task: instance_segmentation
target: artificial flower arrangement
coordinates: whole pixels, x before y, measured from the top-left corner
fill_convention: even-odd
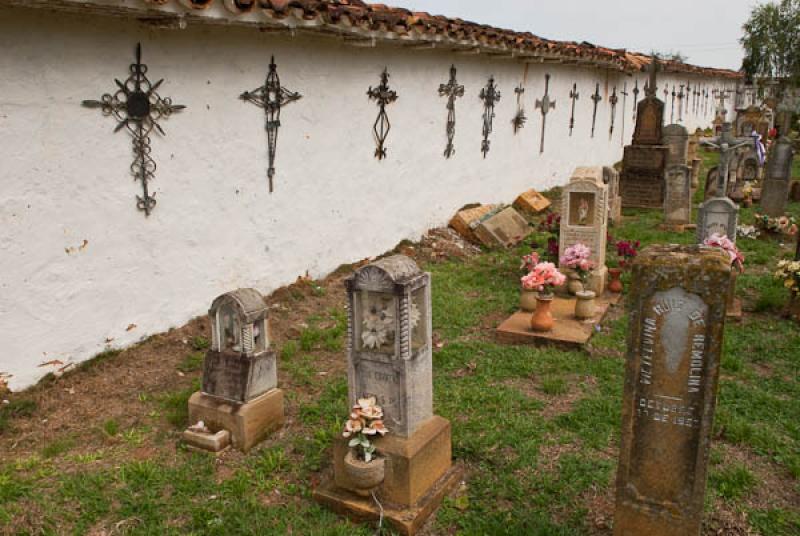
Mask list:
[[[703,243],[707,246],[720,248],[728,254],[731,262],[731,266],[737,268],[740,273],[744,271],[744,264],[745,258],[735,245],[726,235],[722,235],[718,233],[714,233],[709,238],[705,239]]]
[[[521,260],[520,270],[522,270],[526,273],[530,273],[539,262],[539,254],[535,251],[527,255],[524,255]]]
[[[350,439],[348,446],[355,450],[358,459],[367,463],[371,462],[375,457],[376,448],[372,441],[377,437],[386,435],[388,431],[383,422],[383,409],[378,405],[375,397],[361,398],[353,408],[344,428],[343,437]]]
[[[615,245],[619,259],[619,266],[624,269],[627,264],[638,255],[638,250],[640,247],[640,241],[618,241]]]
[[[800,261],[781,260],[778,264],[774,277],[782,281],[785,288],[791,291],[793,297],[800,295]]]
[[[565,249],[564,254],[560,260],[561,264],[568,267],[576,272],[581,282],[584,292],[586,289],[586,285],[591,272],[594,268],[594,263],[590,260],[591,254],[591,249],[587,246],[581,243],[577,243]]]
[[[794,217],[789,216],[771,217],[765,214],[759,213],[755,215],[755,226],[766,233],[775,234],[781,234],[791,236],[795,236],[798,231],[798,226]]]
[[[737,226],[737,238],[756,239],[759,237],[760,233],[758,229],[753,225],[744,225],[740,226]]]
[[[533,291],[538,291],[541,296],[548,297],[553,295],[553,288],[563,285],[566,280],[566,276],[557,269],[554,263],[546,262],[540,262],[534,266],[532,270],[526,275],[521,278],[521,281],[523,289]]]

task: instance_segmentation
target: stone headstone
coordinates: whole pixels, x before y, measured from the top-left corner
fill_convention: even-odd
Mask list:
[[[479,243],[477,236],[475,235],[475,231],[481,220],[502,210],[502,205],[478,205],[460,209],[457,213],[451,220],[449,224],[459,235],[473,243]]]
[[[621,222],[622,216],[622,199],[620,193],[620,174],[614,167],[605,166],[603,169],[604,182],[608,185],[608,191],[609,219],[610,223],[617,224]]]
[[[622,170],[620,176],[620,193],[623,207],[650,208],[662,208],[664,199],[664,174],[666,163],[666,148],[662,145],[663,129],[664,103],[655,96],[655,90],[638,105],[636,125],[632,143],[624,149]]]
[[[738,220],[738,206],[726,197],[714,197],[705,202],[701,205],[698,213],[697,232],[697,243],[699,244],[716,233],[726,236],[735,242],[736,240],[736,231]]]
[[[608,216],[608,188],[602,181],[602,168],[587,168],[600,170],[600,180],[585,178],[573,179],[563,188],[562,215],[559,245],[559,257],[563,256],[565,249],[578,243],[588,246],[591,250],[591,260],[595,267],[587,287],[599,295],[603,293],[607,277],[606,256]],[[576,173],[581,174],[581,170],[586,168],[577,168]]]
[[[664,111],[664,103],[653,95],[644,99],[637,105],[637,117],[632,145],[661,145],[662,135]]]
[[[762,211],[771,217],[778,217],[785,214],[791,182],[791,176],[794,152],[791,140],[787,138],[780,138],[773,146],[770,152],[766,171],[766,175],[762,190],[761,203]]]
[[[716,400],[726,310],[725,305],[731,270],[728,257],[718,249],[701,246],[655,246],[645,249],[633,263],[633,282],[628,302],[629,322],[620,455],[616,483],[615,536],[700,536],[709,454]]]
[[[680,227],[691,223],[692,208],[691,173],[690,168],[685,165],[674,165],[667,168],[665,179],[666,189],[664,209],[664,225],[672,227]]]
[[[688,131],[684,126],[674,124],[666,126],[663,130],[663,145],[667,146],[666,166],[687,165],[689,146],[689,136]]]
[[[545,210],[550,207],[551,201],[546,197],[534,189],[531,189],[518,196],[513,205],[520,212],[532,214],[537,214]]]

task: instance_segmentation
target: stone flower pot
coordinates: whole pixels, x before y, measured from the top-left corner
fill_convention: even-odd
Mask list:
[[[544,332],[551,331],[554,326],[554,319],[552,315],[551,308],[552,302],[554,298],[553,294],[545,295],[540,295],[537,296],[537,304],[536,309],[533,313],[531,319],[531,330],[539,332]]]
[[[609,291],[613,293],[622,293],[624,288],[621,280],[622,268],[610,268],[608,272],[610,279],[608,286]]]
[[[596,294],[592,291],[581,291],[576,294],[575,317],[579,320],[586,320],[591,319],[595,316],[596,310],[596,302],[595,304]]]
[[[538,293],[534,290],[528,290],[523,288],[521,291],[520,300],[520,306],[522,310],[528,312],[532,312],[536,310],[537,304],[537,295]]]
[[[346,455],[344,461],[344,468],[355,493],[361,496],[369,496],[371,491],[378,487],[383,482],[385,474],[385,459],[381,457],[376,457],[371,462],[366,462],[359,459],[354,450],[350,449]]]

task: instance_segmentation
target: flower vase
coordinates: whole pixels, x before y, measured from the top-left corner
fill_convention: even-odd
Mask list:
[[[385,477],[385,459],[381,457],[377,457],[368,462],[359,459],[353,450],[348,450],[344,460],[344,469],[353,488],[352,491],[360,496],[368,497],[371,491],[381,485]]]
[[[552,302],[554,298],[552,294],[542,295],[537,296],[537,306],[531,317],[531,330],[539,332],[544,332],[551,331],[554,326],[554,319],[552,315],[551,308]]]
[[[567,289],[571,295],[575,295],[579,292],[583,290],[583,284],[581,280],[579,275],[575,272],[570,272],[568,276],[568,280]]]
[[[528,290],[523,288],[521,291],[520,300],[520,306],[523,311],[528,312],[535,312],[537,305],[537,292],[533,290]]]
[[[622,293],[624,288],[621,280],[622,268],[610,268],[608,273],[609,273],[610,280],[608,286],[609,291],[613,293]]]
[[[577,293],[576,293],[575,316],[577,320],[586,320],[594,318],[596,311],[596,292],[583,290]]]

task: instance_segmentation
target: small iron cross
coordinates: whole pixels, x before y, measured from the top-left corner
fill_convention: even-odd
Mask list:
[[[175,112],[186,108],[182,105],[175,105],[170,98],[162,98],[157,92],[164,79],[151,83],[147,76],[148,67],[141,62],[141,44],[136,45],[136,62],[129,67],[130,74],[124,82],[117,79],[113,80],[118,88],[115,93],[104,94],[100,100],[83,100],[82,105],[88,108],[101,109],[104,116],[113,116],[118,123],[114,131],[116,133],[125,127],[133,138],[133,146],[134,160],[130,167],[132,175],[142,183],[143,196],[137,196],[137,208],[149,216],[156,205],[155,193],[151,194],[149,190],[149,181],[153,180],[157,166],[151,156],[150,135],[154,129],[161,135],[166,135],[158,122],[163,118],[167,118]]]
[[[684,92],[685,84],[680,84],[680,90],[677,96],[678,102],[678,121],[681,122],[683,121],[683,101],[686,95]]]
[[[613,90],[609,100],[611,107],[610,113],[611,117],[610,117],[609,140],[612,139],[615,126],[616,107],[618,103],[617,89],[614,85]]]
[[[274,165],[276,156],[278,132],[281,125],[281,109],[285,105],[303,98],[300,93],[290,91],[281,85],[274,56],[272,56],[266,80],[264,85],[252,91],[247,91],[241,94],[240,98],[265,110],[266,122],[265,126],[268,138],[268,155],[269,163],[268,172],[269,192],[273,193],[273,180],[275,173]]]
[[[514,89],[517,100],[517,112],[512,120],[515,136],[519,130],[523,128],[527,120],[527,118],[524,109],[523,94],[524,96],[525,89],[521,82],[518,87]]]
[[[634,89],[632,91],[634,96],[633,111],[633,121],[635,122],[636,121],[638,106],[638,98],[640,91],[638,84],[638,80],[637,78]]]
[[[440,84],[439,93],[441,97],[448,96],[447,108],[448,114],[446,129],[447,141],[447,145],[443,155],[448,159],[455,153],[454,145],[454,141],[456,122],[455,106],[457,98],[463,97],[465,92],[465,86],[457,84],[457,71],[455,65],[452,65],[450,69],[450,78],[448,84]]]
[[[575,123],[575,113],[576,101],[579,100],[580,96],[579,92],[577,90],[577,85],[578,84],[574,83],[569,95],[571,102],[571,114],[569,124],[569,135],[572,136]]]
[[[670,123],[674,123],[675,101],[677,93],[674,85],[673,84],[671,96],[672,94],[671,109],[671,114]]]
[[[621,146],[624,146],[625,134],[625,113],[627,98],[629,94],[627,91],[627,82],[624,82],[624,86],[621,93],[623,96],[622,112],[621,141]]]
[[[594,138],[595,132],[597,111],[599,102],[602,100],[599,89],[599,83],[596,84],[596,89],[595,93],[590,97],[593,102],[593,115],[591,133],[591,137]]]
[[[496,104],[501,99],[501,95],[496,86],[492,75],[488,81],[486,87],[482,88],[479,97],[484,102],[483,123],[483,138],[481,148],[484,159],[490,149],[490,143],[489,136],[492,131],[493,118],[495,117],[494,108]]]
[[[386,110],[386,105],[394,102],[399,98],[395,91],[390,89],[388,83],[389,79],[388,68],[385,68],[381,75],[381,82],[379,86],[374,88],[370,86],[367,93],[369,99],[374,100],[378,103],[379,109],[379,114],[373,126],[373,132],[377,147],[374,154],[379,161],[387,157],[387,151],[385,144],[386,140],[391,129],[391,125]]]
[[[550,74],[545,74],[545,91],[541,100],[537,99],[535,104],[536,108],[541,110],[542,120],[540,148],[540,154],[544,152],[546,121],[547,114],[556,107],[556,101],[551,99],[549,95],[549,84],[551,76]]]

